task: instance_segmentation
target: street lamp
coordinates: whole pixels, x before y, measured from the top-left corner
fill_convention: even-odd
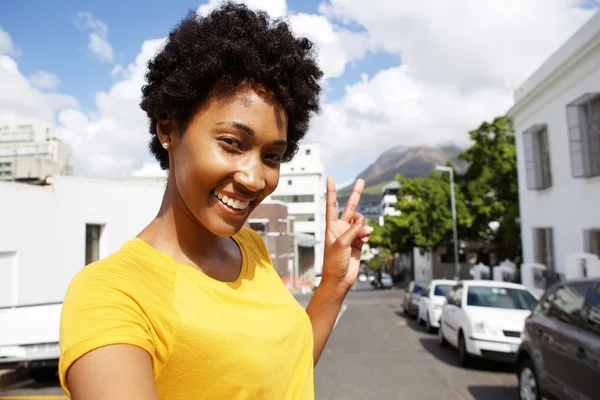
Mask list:
[[[460,268],[458,250],[457,227],[456,216],[455,195],[454,190],[454,186],[453,169],[447,166],[436,166],[435,170],[444,172],[448,172],[450,177],[451,202],[451,206],[453,227],[454,256],[456,273],[456,280],[458,280],[460,275]]]

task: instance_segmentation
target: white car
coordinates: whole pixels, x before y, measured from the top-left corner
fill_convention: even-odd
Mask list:
[[[446,299],[446,296],[452,287],[456,285],[458,281],[450,280],[432,280],[426,287],[419,299],[417,318],[418,324],[425,323],[427,332],[432,332],[439,327],[439,322],[442,311],[442,307]]]
[[[441,346],[449,344],[457,348],[461,365],[467,366],[473,358],[480,358],[504,362],[515,362],[526,319],[537,302],[537,298],[523,285],[505,282],[480,280],[460,281],[449,293],[441,317],[441,326],[438,332],[438,340]]]
[[[0,369],[9,369],[23,367],[29,367],[29,376],[40,381],[54,380],[57,375],[60,354],[59,341],[59,331],[62,303],[53,303],[49,304],[29,305],[0,308]]]

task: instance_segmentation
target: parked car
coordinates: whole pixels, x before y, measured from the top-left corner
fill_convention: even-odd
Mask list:
[[[503,362],[515,362],[526,319],[537,302],[535,295],[528,290],[526,286],[509,282],[474,280],[469,280],[460,282],[450,290],[443,308],[438,336],[438,341],[442,347],[448,343],[458,349],[458,354],[461,365],[467,366],[473,358],[481,358]]]
[[[381,276],[380,284],[380,288],[385,289],[389,289],[393,287],[393,280],[390,274],[386,273],[382,273]]]
[[[58,363],[60,355],[59,338],[60,315],[63,303],[53,303],[51,304],[29,305],[13,307],[6,307],[0,308],[0,369],[27,367],[32,378],[41,381],[48,381],[56,378],[58,370]]]
[[[450,290],[457,282],[453,280],[432,280],[426,287],[419,299],[418,308],[417,320],[420,324],[424,323],[428,332],[432,332],[439,327],[439,321],[446,296]]]
[[[600,379],[600,278],[562,282],[548,289],[526,322],[521,345],[518,352],[517,371],[520,399],[537,400],[541,398],[578,399],[588,399],[599,398],[598,383]]]
[[[401,305],[405,314],[412,318],[416,316],[418,312],[419,300],[420,296],[424,290],[427,284],[426,282],[415,281],[411,281],[408,286]]]

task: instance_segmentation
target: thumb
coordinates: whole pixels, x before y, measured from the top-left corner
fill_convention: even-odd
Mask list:
[[[350,246],[355,239],[360,237],[367,236],[373,232],[373,228],[369,226],[364,226],[359,223],[353,225],[336,240],[344,247]]]

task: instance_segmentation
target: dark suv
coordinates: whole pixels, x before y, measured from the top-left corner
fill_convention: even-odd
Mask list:
[[[542,398],[555,399],[593,399],[599,396],[598,384],[600,380],[600,278],[589,279],[557,283],[547,290],[526,321],[522,344],[519,349],[517,358],[520,399],[537,400]]]

